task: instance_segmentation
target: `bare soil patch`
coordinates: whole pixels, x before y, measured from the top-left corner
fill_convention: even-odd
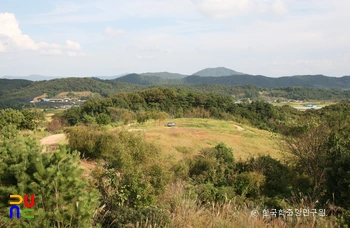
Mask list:
[[[45,137],[44,138],[40,140],[41,145],[46,146],[48,146],[58,144],[66,139],[66,138],[65,134],[61,133],[63,134],[58,134],[52,135]]]

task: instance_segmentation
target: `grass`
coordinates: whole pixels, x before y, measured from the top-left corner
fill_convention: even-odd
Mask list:
[[[171,159],[175,162],[185,157],[192,157],[203,148],[213,147],[222,142],[233,149],[235,159],[246,159],[252,156],[256,156],[260,154],[269,155],[275,158],[280,158],[279,148],[277,144],[278,138],[269,132],[251,127],[247,125],[240,125],[234,122],[210,119],[180,118],[182,119],[171,119],[159,122],[157,121],[149,121],[143,124],[136,124],[122,127],[129,131],[134,131],[138,130],[144,132],[146,140],[154,143],[160,146],[165,157]],[[166,127],[166,123],[176,121],[176,127]]]
[[[203,204],[196,198],[195,194],[191,194],[191,189],[189,189],[187,183],[178,181],[169,185],[166,192],[161,198],[162,205],[167,205],[166,207],[171,219],[169,227],[173,228],[188,227],[206,227],[219,228],[223,227],[244,228],[252,228],[269,227],[276,228],[303,227],[307,228],[316,227],[339,227],[339,224],[333,216],[325,217],[315,216],[285,217],[287,218],[277,217],[275,218],[270,216],[266,217],[263,216],[263,210],[268,208],[260,203],[254,203],[242,197],[237,196],[232,200],[227,200],[221,203],[209,203]],[[154,227],[152,226],[142,226],[145,227]]]

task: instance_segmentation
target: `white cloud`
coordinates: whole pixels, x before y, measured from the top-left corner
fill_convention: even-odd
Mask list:
[[[68,56],[73,57],[81,56],[85,56],[87,55],[83,52],[69,51],[68,50],[68,54],[67,52]]]
[[[143,60],[146,59],[146,60],[148,59],[152,59],[155,57],[151,56],[146,56],[136,55],[137,59]]]
[[[66,40],[66,47],[70,50],[80,50],[81,48],[80,44],[77,42],[72,41],[70,40]]]
[[[267,0],[263,1],[253,0],[192,0],[193,4],[196,6],[200,13],[210,17],[217,18],[225,18],[233,16],[250,12],[265,13],[285,14],[287,12],[287,8],[282,0]]]
[[[66,48],[58,44],[52,43],[52,44],[45,42],[40,42],[36,43],[29,35],[23,34],[19,27],[19,24],[14,14],[10,13],[0,13],[0,52],[26,51],[26,50],[37,51],[41,54],[46,55],[58,55],[62,54],[62,49],[65,48],[69,50],[81,50],[81,47],[79,43],[70,40],[66,40]],[[84,53],[80,52],[75,55],[81,56],[85,55]]]
[[[57,44],[50,44],[45,42],[42,42],[38,43],[39,48],[44,48],[42,49],[48,48],[57,49],[61,48],[61,46]]]
[[[0,52],[5,52],[6,50],[4,45],[3,45],[1,41],[0,42]]]
[[[23,50],[37,50],[38,48],[35,42],[27,35],[23,34],[21,30],[19,28],[19,24],[15,17],[15,15],[11,13],[0,13],[0,41],[1,45],[0,50],[4,51]]]
[[[41,50],[40,53],[44,55],[58,55],[62,54],[62,51],[59,49],[50,49],[46,50]]]
[[[284,14],[288,12],[288,11],[284,3],[282,3],[284,2],[280,0],[276,0],[272,5],[272,9],[275,13],[280,14]]]
[[[106,27],[105,32],[104,30],[105,35],[112,36],[117,36],[125,33],[126,32],[122,29],[115,29],[110,27]]]
[[[68,56],[75,57],[77,56],[77,53],[72,51],[68,51]]]

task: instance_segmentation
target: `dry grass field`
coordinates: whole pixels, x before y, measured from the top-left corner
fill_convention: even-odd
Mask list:
[[[143,124],[136,124],[122,127],[129,131],[137,131],[145,135],[145,139],[160,146],[165,157],[175,162],[186,156],[193,157],[202,148],[215,147],[218,143],[223,142],[228,146],[233,149],[235,159],[245,159],[260,154],[269,155],[275,158],[279,158],[281,156],[278,144],[278,137],[267,131],[261,130],[245,125],[240,125],[235,122],[209,119],[189,119],[184,118],[161,121],[150,121]],[[166,127],[167,122],[176,122],[176,127]]]
[[[71,92],[72,93],[78,97],[86,97],[93,93],[89,91],[83,91],[81,92]],[[67,95],[69,92],[62,92],[60,93],[53,98],[63,98],[67,97]]]
[[[251,127],[247,125],[241,125],[231,121],[227,121],[210,119],[188,118],[183,118],[179,119],[170,119],[159,122],[157,121],[149,121],[143,124],[138,124],[134,123],[123,126],[114,127],[108,126],[110,131],[117,132],[123,129],[136,134],[144,134],[145,140],[153,143],[161,148],[162,156],[161,156],[165,166],[169,166],[186,157],[191,158],[195,156],[203,148],[213,147],[222,142],[232,149],[236,160],[240,159],[245,160],[252,156],[256,156],[260,154],[265,155],[269,155],[275,158],[281,158],[281,153],[278,144],[279,140],[278,136],[266,131]],[[63,133],[46,137],[40,140],[42,145],[51,146],[56,146],[59,144],[67,144],[68,142]],[[166,127],[167,122],[176,122],[176,127]]]

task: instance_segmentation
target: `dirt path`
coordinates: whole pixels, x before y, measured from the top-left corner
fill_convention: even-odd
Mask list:
[[[65,134],[54,134],[56,135],[52,135],[45,137],[39,141],[43,147],[44,145],[43,152],[46,152],[46,148],[47,146],[50,147],[51,145],[51,150],[54,150],[55,147],[57,147],[57,145],[63,142],[66,138]],[[97,163],[94,161],[92,161],[80,160],[80,164],[83,169],[85,170],[84,175],[85,177],[89,177],[90,174],[95,167]]]
[[[54,134],[56,135],[51,135],[43,138],[43,139],[40,140],[41,145],[46,146],[54,145],[58,144],[63,141],[64,141],[66,137],[65,138],[65,134]]]

